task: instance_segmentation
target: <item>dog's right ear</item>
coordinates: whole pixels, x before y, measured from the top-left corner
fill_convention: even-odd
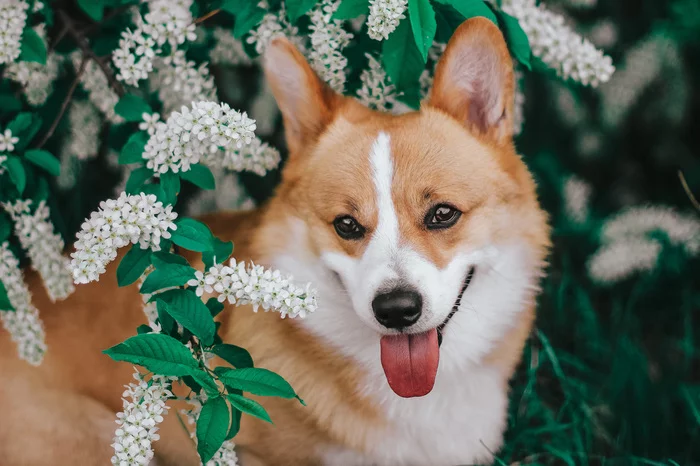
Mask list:
[[[297,48],[284,37],[272,39],[264,55],[264,72],[283,116],[286,137],[290,158],[294,158],[304,145],[313,141],[330,121],[332,117],[333,109],[340,97],[320,79]]]

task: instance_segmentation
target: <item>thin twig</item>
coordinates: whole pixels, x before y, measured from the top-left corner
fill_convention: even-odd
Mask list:
[[[116,80],[112,71],[93,51],[90,47],[84,35],[77,31],[71,18],[62,10],[57,10],[57,14],[61,19],[62,23],[66,26],[68,32],[78,45],[81,50],[83,55],[91,59],[100,67],[106,78],[110,86],[120,97],[124,95],[124,90],[121,84]]]
[[[682,172],[682,171],[679,170],[678,174],[681,181],[681,183],[686,193],[692,204],[696,209],[700,211],[700,202],[696,199],[694,195],[690,189],[684,176]]]
[[[65,23],[60,31],[51,43],[48,48],[48,53],[51,53],[57,47],[60,42],[65,36],[68,31],[68,29]]]
[[[198,24],[214,16],[219,13],[222,9],[215,9],[204,15],[194,20],[193,24]]]
[[[88,58],[84,56],[82,60],[79,68],[76,74],[76,76],[69,90],[64,99],[59,112],[48,131],[44,135],[35,148],[40,148],[45,144],[55,131],[58,125],[66,111],[79,82],[88,62]]]

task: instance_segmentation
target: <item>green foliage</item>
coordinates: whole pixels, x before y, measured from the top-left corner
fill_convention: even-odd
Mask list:
[[[258,368],[250,368],[230,369],[218,366],[215,370],[220,379],[226,386],[256,395],[263,396],[275,396],[285,398],[296,398],[300,400],[291,386],[286,380],[279,375],[266,369]]]
[[[129,251],[124,256],[120,262],[116,272],[117,276],[117,282],[120,287],[129,285],[137,281],[151,263],[151,257],[153,253],[150,249],[143,249],[138,245],[132,245]]]
[[[340,5],[333,15],[333,19],[342,20],[352,19],[362,15],[367,15],[369,12],[369,0],[342,0]]]
[[[154,113],[146,101],[139,97],[132,94],[125,94],[114,107],[115,113],[123,117],[126,122],[139,122],[143,120],[143,114],[145,113],[149,114]]]
[[[403,93],[401,100],[413,108],[418,108],[420,99],[419,92],[419,78],[425,66],[425,62],[420,51],[417,47],[412,35],[410,22],[402,21],[393,33],[383,42],[382,59],[388,75],[399,91]]]
[[[158,301],[162,301],[165,306],[165,311],[185,328],[200,339],[206,345],[212,345],[215,333],[215,326],[209,310],[199,297],[191,290],[176,289],[157,294]]]
[[[298,22],[296,21],[309,11],[317,2],[317,0],[287,0],[285,3],[287,11],[287,16],[292,24]]]
[[[429,48],[432,46],[435,36],[437,27],[434,11],[429,0],[409,0],[408,4],[409,10],[409,16],[412,30],[417,47],[421,54],[423,63],[427,62]]]
[[[47,53],[46,47],[43,41],[33,29],[26,27],[23,32],[19,59],[22,61],[31,62],[35,62],[46,65]]]
[[[212,249],[214,237],[208,227],[203,223],[193,219],[187,218],[183,218],[176,221],[177,228],[172,234],[171,240],[177,245],[186,249],[197,252],[204,252]]]
[[[242,412],[258,418],[270,423],[273,422],[264,407],[254,400],[250,399],[238,394],[233,393],[226,396],[229,402],[230,402],[232,407]]]
[[[230,344],[219,344],[212,347],[212,352],[230,364],[234,367],[239,369],[244,368],[250,368],[254,367],[253,359],[252,358],[248,351],[243,348]]]
[[[182,179],[190,182],[201,189],[210,190],[215,189],[215,179],[209,167],[201,164],[195,164],[191,166],[189,171],[182,172],[180,175]]]
[[[8,155],[5,163],[10,179],[21,196],[24,192],[27,180],[26,171],[19,157],[12,155]]]
[[[167,335],[159,334],[141,334],[130,338],[104,351],[109,356],[116,361],[124,361],[142,366],[155,373],[167,376],[180,376],[189,375],[198,367],[198,363],[187,348],[179,341]]]
[[[197,450],[203,463],[207,463],[221,446],[226,438],[231,420],[229,407],[224,399],[220,397],[209,398],[203,406],[198,420],[196,429],[197,443]]]
[[[24,155],[28,161],[45,170],[52,176],[58,176],[60,173],[60,163],[58,159],[47,151],[39,149],[35,149],[26,151]]]
[[[0,311],[14,311],[14,308],[10,302],[8,296],[7,291],[3,283],[0,280]]]
[[[499,21],[499,24],[504,34],[512,56],[520,63],[531,71],[531,51],[528,38],[520,26],[519,22],[515,18],[500,10],[494,9]]]
[[[142,155],[149,136],[145,131],[141,131],[132,134],[122,148],[119,158],[119,164],[143,163]]]
[[[78,4],[83,11],[94,20],[98,21],[102,20],[104,12],[104,6],[103,0],[77,0]]]

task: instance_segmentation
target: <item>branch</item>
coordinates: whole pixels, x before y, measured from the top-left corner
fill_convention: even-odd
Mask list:
[[[106,78],[111,88],[121,97],[125,93],[122,85],[116,79],[111,69],[98,57],[94,53],[86,39],[76,28],[71,18],[62,10],[57,10],[57,13],[68,33],[76,42],[83,53],[84,57],[91,59],[100,67]]]
[[[198,24],[214,16],[219,13],[222,9],[215,9],[204,15],[194,20],[193,24]]]
[[[683,188],[691,203],[699,212],[700,210],[700,203],[695,197],[689,187],[683,173],[679,170],[678,174]]]
[[[59,112],[48,131],[44,135],[35,148],[41,148],[53,134],[66,111],[83,73],[86,67],[88,60],[87,56],[83,56],[80,66],[76,74],[76,76],[69,90],[64,99]]]

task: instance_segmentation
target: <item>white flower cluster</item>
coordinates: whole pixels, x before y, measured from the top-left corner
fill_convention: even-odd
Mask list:
[[[285,36],[303,53],[305,50],[304,39],[298,33],[298,28],[290,24],[286,18],[286,12],[284,8],[283,3],[278,15],[271,13],[265,14],[262,20],[256,29],[250,31],[247,41],[248,44],[253,44],[257,53],[262,55],[265,51],[272,40],[277,37]]]
[[[5,168],[4,164],[6,161],[8,157],[4,155],[0,155],[0,175],[4,173],[5,172]]]
[[[128,29],[122,33],[118,48],[113,52],[113,61],[118,70],[117,79],[133,86],[138,86],[139,81],[147,78],[149,73],[153,70],[155,57],[164,54],[163,47],[167,45],[170,47],[170,54],[174,53],[179,45],[196,39],[195,28],[190,10],[192,0],[153,0],[148,3],[149,11],[142,20],[139,16],[136,30],[132,32]]]
[[[174,54],[156,62],[156,72],[153,76],[153,87],[158,89],[159,98],[163,104],[164,114],[168,114],[174,110],[195,101],[211,101],[216,99],[216,92],[213,75],[211,77],[206,62],[197,66],[195,62],[186,60],[184,51],[176,51]]]
[[[563,195],[565,206],[565,210],[567,217],[577,224],[583,224],[588,220],[589,216],[590,201],[592,188],[590,184],[583,180],[573,175],[566,179],[564,184]]]
[[[117,425],[113,446],[115,454],[111,460],[112,464],[121,466],[142,465],[149,465],[154,456],[153,442],[159,440],[158,425],[164,421],[163,416],[167,414],[166,400],[172,397],[171,384],[175,377],[169,377],[153,375],[149,381],[145,381],[145,376],[137,370],[134,375],[135,383],[130,383],[123,394],[123,411],[117,414]]]
[[[117,257],[117,249],[130,244],[139,244],[142,249],[150,248],[159,251],[160,239],[170,237],[170,230],[177,229],[174,220],[178,217],[170,205],[164,207],[155,195],[147,195],[143,193],[136,195],[129,195],[122,193],[116,201],[111,199],[100,203],[100,208],[91,214],[90,218],[85,221],[77,234],[76,249],[71,255],[72,259],[71,266],[75,283],[88,283],[99,279],[99,275],[105,272],[106,265]]]
[[[345,69],[348,63],[347,58],[343,56],[342,51],[350,42],[354,35],[344,30],[341,21],[330,19],[340,4],[340,0],[323,0],[309,12],[311,22],[309,35],[311,46],[308,52],[308,57],[313,68],[323,80],[329,84],[332,89],[339,93],[343,92],[346,79]]]
[[[673,245],[681,245],[688,255],[695,256],[700,252],[700,220],[692,215],[682,215],[670,208],[661,206],[637,206],[625,210],[607,221],[601,231],[602,246],[588,261],[588,271],[591,278],[598,282],[610,284],[625,278],[638,271],[651,270],[655,267],[662,249],[662,243],[648,235],[655,231],[662,231]]]
[[[89,99],[101,112],[110,122],[119,123],[123,122],[123,118],[115,113],[114,107],[119,100],[119,96],[112,90],[106,77],[101,69],[93,60],[89,60],[86,65],[80,80],[81,85],[88,95]],[[76,71],[79,69],[82,59],[82,54],[77,51],[71,54],[71,59]]]
[[[49,52],[45,66],[35,62],[25,62],[23,61],[10,63],[6,69],[6,77],[22,85],[28,103],[33,106],[39,106],[44,104],[53,90],[53,84],[59,73],[59,67],[61,60],[58,55]]]
[[[521,71],[515,68],[514,77],[515,87],[513,107],[513,134],[517,135],[521,133],[524,122],[524,114],[525,96],[523,92],[523,75]]]
[[[245,190],[241,183],[237,174],[222,170],[213,170],[216,188],[213,190],[200,190],[188,203],[186,207],[187,216],[197,217],[207,213],[222,211],[240,211],[249,210],[255,207],[255,203]]]
[[[369,37],[376,40],[386,40],[391,33],[396,29],[400,21],[406,18],[405,13],[407,6],[407,0],[370,0],[369,15],[367,19],[368,31]]]
[[[20,0],[3,0],[0,4],[0,64],[10,63],[16,60],[20,54],[20,47],[22,34],[27,18],[27,10],[30,6],[27,2]]]
[[[69,110],[68,119],[70,127],[70,133],[66,147],[70,154],[81,160],[86,160],[96,157],[99,151],[99,138],[102,120],[97,108],[90,101],[74,101]]]
[[[235,444],[230,440],[226,440],[219,449],[206,464],[206,466],[237,466],[238,462],[238,458],[235,449]],[[180,410],[187,420],[189,426],[195,426],[201,412],[202,406],[208,398],[204,392],[199,395],[194,394],[187,399],[187,402],[191,404],[193,408]],[[196,444],[196,434],[194,428],[189,428],[190,436]]]
[[[15,233],[31,261],[32,268],[38,272],[42,279],[49,297],[53,301],[66,298],[75,290],[72,283],[68,260],[63,254],[64,243],[60,236],[54,232],[54,228],[49,218],[49,209],[44,201],[39,202],[34,213],[30,211],[31,200],[19,200],[14,203],[3,205],[14,221]]]
[[[610,57],[606,56],[591,43],[573,31],[570,27],[566,25],[564,17],[548,10],[542,5],[537,5],[535,0],[504,0],[502,4],[503,11],[515,17],[528,37],[533,54],[538,57],[546,64],[552,68],[564,79],[571,79],[595,87],[599,84],[608,81],[615,70]]]
[[[251,65],[252,61],[245,51],[242,42],[234,37],[231,31],[220,27],[213,28],[213,35],[215,40],[215,44],[210,53],[211,64],[236,65]]]
[[[278,269],[273,271],[252,263],[247,266],[244,261],[238,262],[232,258],[228,266],[217,264],[204,273],[197,271],[196,278],[190,280],[187,284],[196,288],[196,295],[201,296],[205,293],[217,293],[219,302],[237,303],[239,305],[252,304],[255,313],[260,306],[266,311],[274,310],[279,311],[283,319],[288,316],[293,318],[298,317],[304,318],[308,314],[314,312],[317,308],[315,292],[311,289],[309,284],[304,288],[295,285],[291,276],[284,277]]]
[[[5,152],[13,152],[15,147],[14,145],[20,141],[18,137],[13,136],[11,129],[5,129],[4,133],[0,133],[0,151]]]
[[[197,163],[209,154],[220,152],[219,148],[234,145],[240,148],[245,144],[249,144],[254,137],[255,122],[246,115],[230,108],[226,103],[204,102],[192,102],[191,109],[183,106],[180,112],[173,112],[165,122],[158,122],[155,133],[148,139],[143,156],[147,161],[147,166],[157,173],[188,171],[191,165]]]
[[[391,109],[396,101],[396,92],[395,87],[391,82],[380,62],[370,54],[366,54],[368,61],[368,68],[363,70],[360,77],[362,85],[357,91],[358,100],[365,105],[370,108],[382,111],[387,111]],[[429,74],[428,70],[424,70],[424,74]],[[423,79],[423,73],[420,78]]]
[[[275,148],[255,137],[250,142],[250,143],[239,148],[235,147],[230,147],[225,150],[223,155],[219,152],[210,153],[203,157],[202,162],[213,168],[224,168],[231,171],[250,171],[263,177],[267,171],[275,168],[279,165],[281,158],[279,151]]]
[[[45,335],[38,311],[31,303],[31,294],[24,281],[19,262],[9,249],[9,243],[5,242],[0,245],[0,280],[7,292],[10,303],[15,310],[0,309],[0,319],[11,336],[12,340],[17,344],[19,357],[34,365],[40,364],[46,351]]]

